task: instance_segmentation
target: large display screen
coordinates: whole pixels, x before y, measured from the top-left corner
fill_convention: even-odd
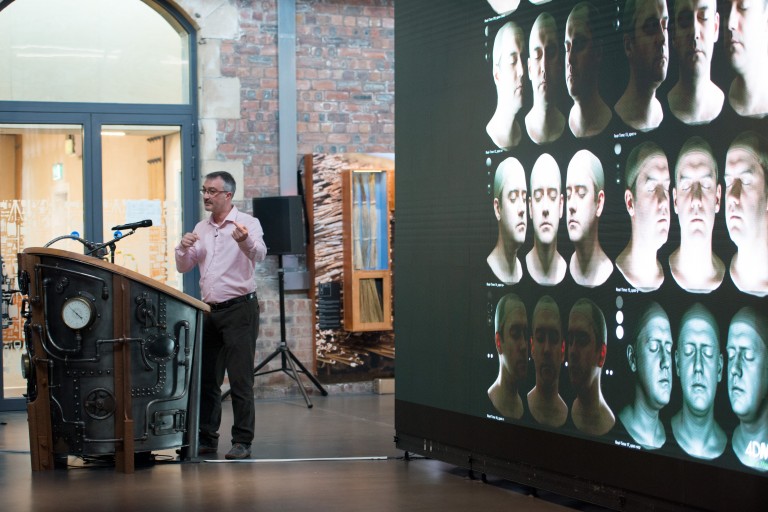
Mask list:
[[[397,49],[396,167],[398,201],[395,258],[398,403],[401,411],[448,411],[475,436],[510,440],[511,446],[528,436],[540,442],[597,450],[602,460],[582,459],[585,478],[602,478],[611,466],[636,455],[644,468],[684,476],[691,490],[708,483],[688,480],[697,473],[737,479],[751,492],[766,492],[768,472],[768,180],[768,0],[608,0],[574,1],[484,0],[442,1],[402,0],[396,11]],[[476,438],[466,440],[466,448],[502,458],[515,457],[509,446],[494,448]],[[674,501],[696,503],[687,489],[632,489]],[[400,415],[395,421],[399,431],[430,429],[429,422]],[[534,456],[524,462],[558,471],[558,462]],[[605,483],[626,488],[625,479]]]

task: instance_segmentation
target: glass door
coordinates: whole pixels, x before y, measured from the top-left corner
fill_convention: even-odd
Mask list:
[[[84,231],[84,171],[82,145],[84,129],[82,124],[0,124],[0,199],[0,256],[2,260],[2,336],[2,375],[0,379],[3,399],[22,398],[26,390],[26,381],[21,374],[21,355],[24,350],[23,323],[20,317],[21,296],[13,291],[18,288],[17,275],[17,254],[26,247],[41,246],[62,235],[73,234],[81,238]],[[56,243],[55,247],[82,253],[85,247],[75,240],[64,239]]]
[[[182,126],[125,125],[102,124],[100,129],[101,145],[103,221],[102,238],[107,241],[117,238],[115,257],[115,263],[181,290],[183,286],[181,275],[176,272],[172,251],[182,235],[181,195],[182,169]],[[147,220],[152,225],[138,228],[131,234],[132,228],[119,229],[119,226]]]
[[[0,255],[2,259],[2,341],[0,385],[0,410],[20,408],[24,403],[26,382],[21,373],[21,356],[25,350],[21,315],[21,297],[17,292],[17,253],[28,247],[45,246],[84,254],[86,246],[71,236],[95,243],[115,241],[114,263],[181,290],[194,291],[193,276],[177,274],[172,251],[183,233],[182,206],[187,205],[188,223],[194,223],[199,198],[195,184],[182,186],[183,179],[194,180],[190,117],[141,115],[143,120],[158,124],[133,124],[136,115],[79,115],[82,124],[0,123],[0,224]],[[133,229],[120,227],[137,221],[152,221],[150,226]]]

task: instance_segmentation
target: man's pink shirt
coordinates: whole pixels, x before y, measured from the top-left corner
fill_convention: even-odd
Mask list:
[[[200,271],[200,285],[203,302],[218,303],[253,292],[256,288],[254,270],[256,262],[264,260],[267,250],[263,237],[263,230],[259,221],[250,215],[240,212],[234,206],[220,226],[214,223],[211,216],[197,224],[194,229],[199,238],[193,246],[186,250],[179,244],[175,249],[176,269],[182,273],[192,270],[198,264]],[[248,238],[238,244],[231,235],[236,227],[234,221],[246,227],[248,231]]]

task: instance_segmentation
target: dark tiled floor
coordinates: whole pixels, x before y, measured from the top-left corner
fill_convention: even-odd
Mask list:
[[[434,460],[417,458],[406,461],[394,444],[394,395],[365,394],[312,397],[313,408],[309,410],[301,397],[257,401],[257,438],[253,446],[254,460],[243,462],[177,462],[172,451],[157,453],[159,461],[126,475],[116,472],[113,467],[83,466],[80,460],[71,460],[79,466],[68,469],[35,473],[31,472],[26,412],[0,412],[0,502],[4,511],[84,511],[119,510],[168,511],[258,510],[269,511],[475,511],[491,512],[504,510],[554,512],[574,509],[594,510],[598,508],[543,493],[536,498],[526,495],[523,488],[489,475],[486,483],[470,478],[466,470]],[[222,433],[228,433],[231,422],[230,402],[225,402]],[[229,448],[227,434],[222,436],[221,457]]]

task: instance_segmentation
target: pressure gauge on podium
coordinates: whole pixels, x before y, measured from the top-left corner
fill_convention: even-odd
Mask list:
[[[93,304],[89,299],[79,296],[67,298],[62,307],[62,318],[65,324],[70,328],[74,330],[84,329],[92,324],[95,318],[95,308]]]

